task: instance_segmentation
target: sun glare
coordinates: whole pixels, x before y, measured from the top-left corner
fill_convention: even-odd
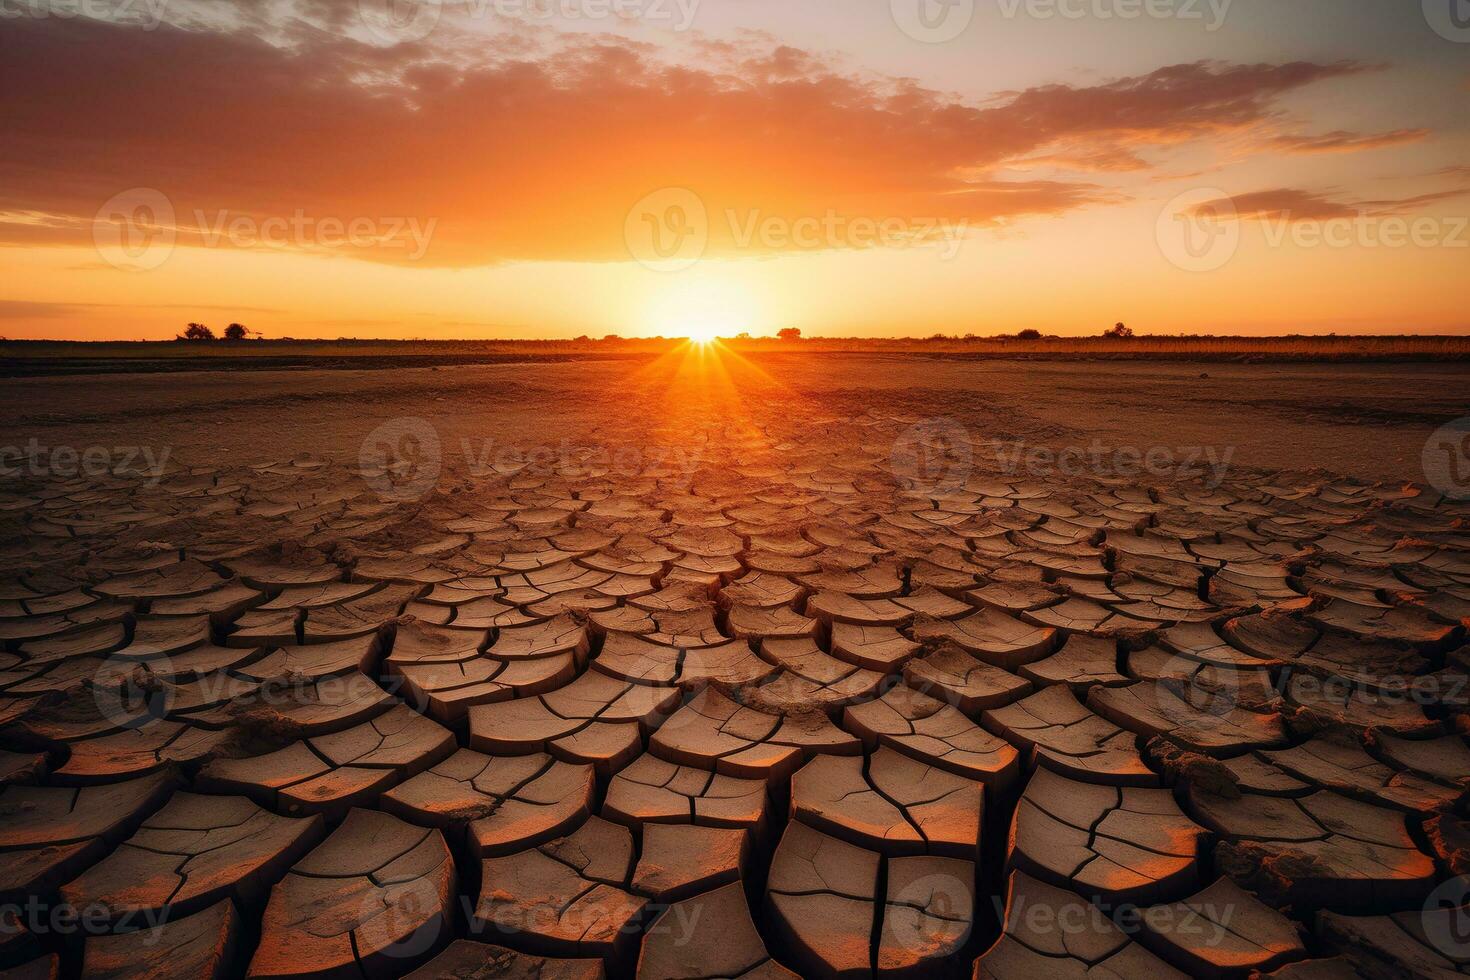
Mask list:
[[[702,323],[689,326],[688,339],[696,345],[705,346],[715,342],[722,333],[714,324]]]
[[[705,346],[722,337],[732,337],[742,332],[750,332],[757,317],[752,297],[748,291],[729,281],[714,275],[700,275],[669,286],[653,297],[647,320],[652,333],[668,337],[687,337],[692,343]]]

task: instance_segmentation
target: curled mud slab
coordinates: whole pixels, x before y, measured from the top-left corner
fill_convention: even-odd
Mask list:
[[[250,466],[174,464],[152,483],[125,476],[14,484],[0,494],[0,884],[0,972],[35,977],[667,978],[914,977],[1078,978],[1464,976],[1470,959],[1453,939],[1470,866],[1467,812],[1470,573],[1466,506],[1417,488],[1256,475],[1216,486],[1082,478],[1030,480],[1003,469],[989,441],[971,443],[962,479],[937,485],[893,462],[922,420],[875,412],[677,433],[703,457],[668,457],[627,474],[590,455],[446,472],[422,494],[406,483],[409,465],[299,456]],[[51,913],[74,906],[93,910],[82,935],[57,933]]]

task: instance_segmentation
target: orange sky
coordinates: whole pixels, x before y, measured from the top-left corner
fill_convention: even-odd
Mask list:
[[[938,36],[905,6],[932,0],[792,4],[755,0],[627,0],[634,17],[608,21],[594,0],[551,0],[553,16],[527,15],[519,0],[458,0],[381,20],[378,0],[299,0],[295,3],[99,0],[84,17],[46,16],[45,0],[3,0],[20,15],[0,18],[0,85],[28,95],[0,107],[7,143],[0,166],[0,334],[9,338],[171,338],[187,321],[244,322],[269,337],[534,337],[769,332],[791,324],[814,336],[1041,331],[1089,335],[1122,318],[1142,333],[1467,332],[1470,40],[1430,21],[1417,3],[1340,0],[1179,2],[1173,15],[1128,20],[1124,0],[959,0]]]

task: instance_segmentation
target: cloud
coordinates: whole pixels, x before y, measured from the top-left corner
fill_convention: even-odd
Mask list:
[[[1284,135],[1276,137],[1269,141],[1269,146],[1290,153],[1312,154],[1317,153],[1351,153],[1402,145],[1419,141],[1431,134],[1428,129],[1401,129],[1377,134],[1360,134],[1340,130],[1314,136],[1302,135]]]
[[[900,79],[845,74],[822,57],[753,37],[733,45],[704,44],[701,60],[685,64],[651,45],[608,35],[490,35],[450,45],[375,47],[294,22],[290,44],[268,43],[249,30],[136,30],[92,21],[9,21],[12,37],[0,66],[0,88],[29,93],[0,107],[8,144],[0,166],[0,244],[90,243],[93,217],[110,196],[135,187],[158,189],[172,206],[181,244],[194,246],[239,222],[298,221],[310,226],[279,247],[324,249],[323,222],[431,229],[423,251],[368,244],[344,254],[383,262],[466,267],[521,260],[627,261],[625,226],[632,205],[660,187],[689,188],[710,215],[708,255],[745,255],[799,247],[783,239],[742,245],[735,230],[753,219],[935,219],[983,228],[1035,215],[1055,215],[1118,199],[1120,193],[1083,180],[1005,181],[1007,169],[1040,159],[1081,171],[1145,171],[1148,152],[1267,124],[1279,97],[1304,86],[1369,70],[1358,63],[1184,64],[1091,86],[1049,85],[1004,94],[977,106]],[[28,222],[6,222],[5,212],[32,214]]]
[[[1190,210],[1197,215],[1263,221],[1322,221],[1403,215],[1417,208],[1466,195],[1470,189],[1455,189],[1399,199],[1377,200],[1338,200],[1321,193],[1297,189],[1282,188],[1253,192],[1205,202]]]
[[[95,311],[100,304],[61,303],[15,300],[0,300],[0,320],[21,319],[48,319],[74,316],[81,313]]]
[[[100,311],[124,311],[135,314],[141,310],[156,311],[188,310],[192,311],[225,312],[235,315],[244,314],[281,314],[283,310],[266,307],[176,303],[170,304],[141,304],[81,303],[17,300],[0,300],[0,319],[48,319],[78,316],[84,314],[94,314]]]

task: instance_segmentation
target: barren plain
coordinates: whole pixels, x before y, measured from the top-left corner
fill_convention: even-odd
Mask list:
[[[1467,364],[986,361],[900,354],[736,353],[714,345],[634,357],[366,369],[263,368],[11,378],[0,396],[0,901],[0,965],[35,977],[1036,977],[1446,977],[1465,973],[1466,823],[1470,505],[1424,469],[1435,431],[1466,414]]]

